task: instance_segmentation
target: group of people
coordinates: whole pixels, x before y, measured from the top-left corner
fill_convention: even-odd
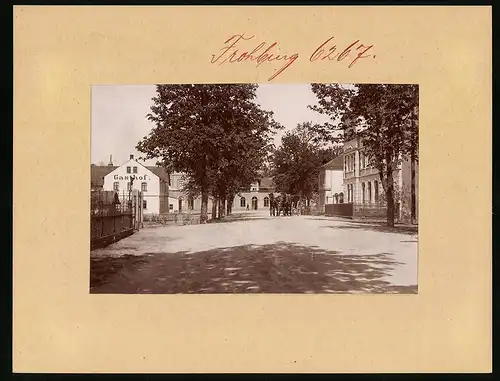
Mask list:
[[[292,216],[292,209],[297,209],[300,199],[298,196],[293,196],[289,194],[283,193],[279,194],[275,197],[274,193],[269,193],[269,200],[270,216],[280,216],[282,212],[283,216]]]

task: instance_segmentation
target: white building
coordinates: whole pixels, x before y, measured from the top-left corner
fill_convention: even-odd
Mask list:
[[[343,157],[340,155],[320,167],[319,180],[319,207],[324,209],[325,204],[343,203]]]
[[[110,163],[106,166],[91,166],[91,186],[95,189],[112,190],[118,193],[121,199],[127,198],[131,189],[136,189],[142,192],[143,198],[143,212],[145,215],[150,214],[159,214],[168,213],[170,204],[168,194],[169,175],[164,168],[152,166],[145,166],[134,159],[134,155],[131,155],[128,161],[119,166],[114,166],[110,157]]]
[[[344,159],[343,184],[344,202],[353,204],[358,208],[371,208],[384,207],[386,203],[383,186],[380,181],[380,177],[378,171],[369,160],[368,156],[365,156],[362,135],[358,134],[344,144],[343,161]],[[400,157],[400,162],[393,172],[395,202],[399,205],[399,218],[405,221],[409,219],[411,204],[411,199],[412,187],[415,194],[418,194],[418,163],[414,162],[412,165],[410,158]],[[418,202],[416,202],[415,217],[418,217]],[[411,180],[412,168],[415,176],[413,185]]]
[[[248,209],[251,210],[265,210],[270,208],[270,201],[269,194],[275,192],[275,186],[271,177],[262,177],[260,180],[250,185],[250,189],[243,189],[234,197],[232,209],[234,211],[240,211]]]

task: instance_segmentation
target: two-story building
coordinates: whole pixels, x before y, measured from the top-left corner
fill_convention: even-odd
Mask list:
[[[344,202],[351,203],[360,208],[383,208],[386,204],[383,185],[381,183],[379,172],[370,161],[364,150],[362,134],[354,134],[352,138],[344,143],[343,160],[343,184]],[[399,218],[402,220],[408,220],[411,206],[412,170],[414,174],[413,186],[415,194],[418,194],[418,163],[414,161],[413,164],[408,157],[400,157],[400,162],[393,173],[395,202],[399,205]],[[416,206],[415,218],[418,216],[418,202],[415,202]]]
[[[341,154],[320,167],[319,178],[319,206],[324,211],[325,204],[344,203],[343,182],[343,156]]]
[[[185,174],[177,172],[170,173],[169,201],[170,203],[170,210],[175,213],[194,212],[201,212],[201,197],[193,197],[188,195],[183,189],[183,185]],[[209,196],[208,203],[208,213],[210,213],[212,209],[213,200]]]
[[[343,162],[344,160],[343,183],[343,188],[346,202],[357,204],[370,204],[379,205],[383,191],[383,187],[380,181],[379,173],[377,169],[373,167],[364,151],[362,138],[357,136],[351,140],[344,143]],[[394,172],[394,179],[398,184],[400,181],[400,166]]]
[[[119,166],[114,166],[110,157],[110,163],[106,166],[91,165],[91,188],[117,192],[121,200],[127,199],[132,189],[136,189],[142,192],[143,205],[142,206],[144,215],[151,214],[163,214],[169,212],[169,198],[168,194],[169,190],[169,176],[167,172],[164,168],[152,166],[145,166],[137,161],[131,154],[128,161]]]

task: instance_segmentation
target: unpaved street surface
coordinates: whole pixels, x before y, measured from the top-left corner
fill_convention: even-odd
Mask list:
[[[332,218],[309,216],[269,217],[267,211],[241,213],[227,221],[208,224],[144,229],[106,248],[91,252],[91,293],[334,293],[417,293],[417,233],[415,227],[398,227],[390,229],[378,225],[340,221]]]

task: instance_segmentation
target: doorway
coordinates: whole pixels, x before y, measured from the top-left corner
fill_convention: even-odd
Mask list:
[[[251,201],[252,205],[252,210],[257,210],[258,208],[258,201],[257,197],[254,196]]]

